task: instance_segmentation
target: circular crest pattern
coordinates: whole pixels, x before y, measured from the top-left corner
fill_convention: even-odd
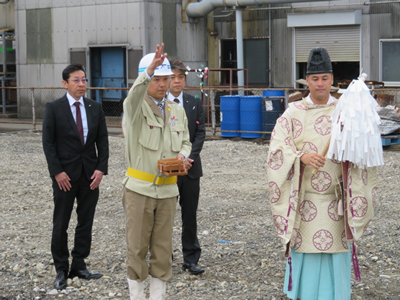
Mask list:
[[[332,183],[332,179],[329,173],[328,173],[324,171],[319,171],[314,175],[312,176],[311,181],[311,185],[313,189],[319,192],[323,192],[327,190],[331,185]]]
[[[313,241],[314,247],[320,251],[326,251],[330,249],[332,247],[333,243],[333,237],[332,233],[327,230],[326,230],[323,229],[316,232],[313,237]]]
[[[291,210],[295,211],[297,210],[298,198],[298,190],[294,190],[292,194],[289,199],[289,203],[291,208]]]
[[[297,109],[302,110],[306,110],[306,108],[303,104],[302,101],[296,101],[298,102],[294,102],[293,104]]]
[[[365,216],[368,210],[368,202],[366,198],[364,197],[358,196],[360,197],[354,197],[350,202],[350,206],[353,217],[361,217]]]
[[[270,196],[270,201],[271,203],[275,203],[280,200],[281,192],[278,186],[275,182],[271,181],[269,182]]]
[[[282,150],[276,150],[272,152],[271,151],[270,158],[268,164],[270,168],[274,170],[278,170],[283,164],[283,154]]]
[[[346,249],[348,249],[348,240],[347,242],[345,231],[343,231],[341,237],[342,246]]]
[[[279,235],[283,235],[287,226],[287,220],[283,217],[279,215],[274,215],[273,218],[274,223],[276,232]]]
[[[330,116],[324,115],[326,116],[321,116],[315,121],[314,126],[315,131],[320,135],[324,136],[330,134],[331,132],[331,120]]]
[[[295,146],[293,141],[291,137],[287,137],[286,139],[285,137],[285,141],[284,139],[286,145],[293,147]]]
[[[291,247],[295,246],[295,250],[298,250],[302,244],[302,236],[299,230],[300,229],[294,228],[293,231],[291,242]]]
[[[286,131],[287,134],[289,134],[290,130],[289,121],[284,117],[280,117],[278,120],[278,122],[282,128]]]
[[[314,144],[310,142],[304,142],[302,149],[302,152],[306,154],[311,153],[318,153],[318,149],[315,144]]]
[[[367,186],[368,182],[368,173],[366,169],[363,169],[361,172],[361,174],[362,180],[365,186]]]
[[[333,200],[328,207],[328,214],[330,218],[334,221],[339,221],[344,217],[339,215],[338,214],[338,202],[337,200]]]
[[[294,164],[289,171],[288,173],[287,180],[292,180],[294,175]]]
[[[352,177],[351,172],[348,172],[348,181],[347,185],[350,187],[351,187],[352,181]]]
[[[378,187],[374,187],[372,190],[371,195],[372,193],[372,201],[374,205],[375,205],[377,197],[377,195]]]
[[[292,119],[293,125],[293,131],[294,139],[298,138],[302,132],[303,130],[303,126],[300,120],[299,120],[295,118]]]
[[[307,200],[305,200],[301,203],[300,208],[300,213],[302,221],[306,222],[310,222],[313,220],[314,220],[318,213],[316,205],[311,201]]]

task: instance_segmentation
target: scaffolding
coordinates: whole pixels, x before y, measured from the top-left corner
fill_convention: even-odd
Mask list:
[[[16,94],[11,90],[3,88],[5,87],[16,87],[16,67],[15,44],[15,34],[13,28],[6,28],[4,29],[0,29],[0,87],[2,87],[1,92],[1,100],[0,104],[2,108],[2,114],[5,115],[9,113],[17,113],[17,107]]]

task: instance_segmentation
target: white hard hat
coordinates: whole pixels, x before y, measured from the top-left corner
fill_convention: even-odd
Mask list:
[[[168,76],[173,75],[169,61],[166,57],[162,64],[155,69],[154,76]],[[152,61],[154,57],[155,53],[149,53],[142,58],[139,63],[138,74],[139,77],[146,69]]]

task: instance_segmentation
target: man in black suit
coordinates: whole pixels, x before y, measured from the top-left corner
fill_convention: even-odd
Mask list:
[[[79,64],[71,64],[62,71],[63,85],[68,92],[60,99],[47,103],[43,122],[42,143],[52,181],[54,201],[53,228],[52,234],[51,249],[57,276],[53,286],[57,289],[64,289],[67,285],[67,274],[69,278],[77,277],[85,279],[96,279],[102,277],[101,273],[90,273],[87,269],[84,259],[88,257],[90,252],[93,220],[99,195],[99,188],[103,175],[107,174],[109,152],[108,145],[108,135],[104,113],[100,104],[94,101],[84,97],[87,87],[87,81],[84,67]],[[75,231],[74,246],[71,253],[72,259],[71,267],[69,271],[69,255],[67,230],[74,204],[75,197],[77,201],[77,225]]]
[[[173,101],[184,107],[188,120],[188,124],[192,149],[187,161],[193,165],[189,170],[187,175],[178,177],[179,199],[182,215],[182,241],[183,257],[184,261],[182,267],[183,271],[188,270],[191,274],[196,275],[203,273],[204,269],[198,266],[201,250],[197,235],[197,209],[199,200],[200,184],[200,177],[203,175],[200,154],[205,138],[205,130],[204,115],[201,100],[190,95],[182,92],[186,82],[186,69],[182,62],[175,60],[170,61],[171,69],[174,74],[171,76],[170,91],[168,98]]]

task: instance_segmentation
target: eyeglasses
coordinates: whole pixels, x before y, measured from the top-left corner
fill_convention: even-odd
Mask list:
[[[84,85],[85,84],[88,82],[88,79],[84,78],[85,79],[68,79],[68,81],[71,81],[77,84],[79,84],[81,81]]]

